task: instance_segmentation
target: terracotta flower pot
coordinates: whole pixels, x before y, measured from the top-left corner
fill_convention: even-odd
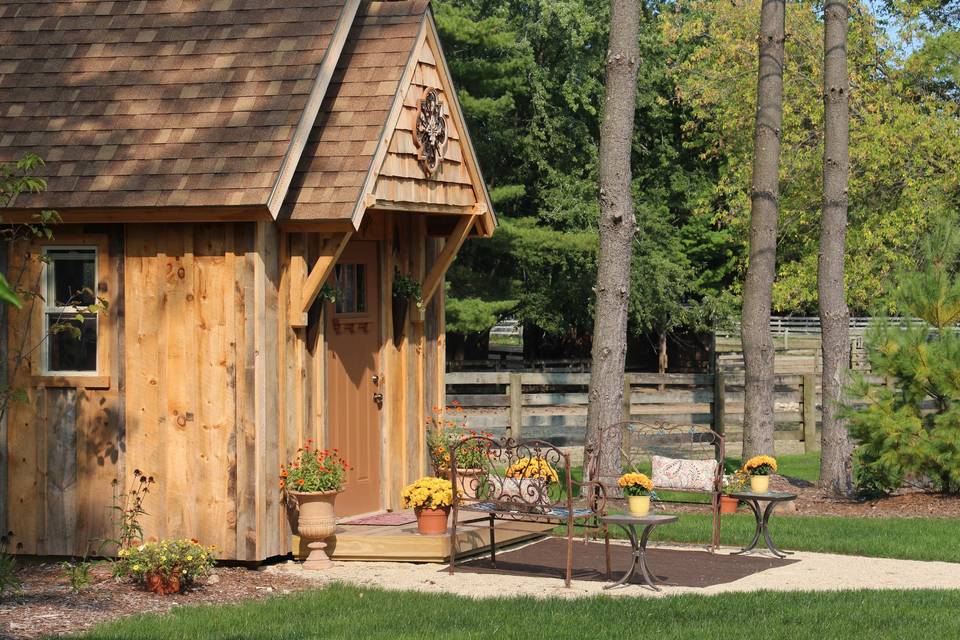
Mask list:
[[[650,508],[650,495],[643,495],[641,496],[628,496],[628,505],[631,515],[640,516],[648,515]]]
[[[463,499],[470,500],[476,500],[481,486],[481,475],[485,472],[481,469],[461,469],[457,468],[457,488],[459,496]],[[452,481],[452,471],[448,469],[444,471],[444,477]]]
[[[447,531],[447,522],[450,511],[450,507],[444,507],[439,509],[415,508],[415,512],[417,519],[418,533],[422,535],[444,535]]]
[[[750,477],[751,491],[754,493],[769,493],[769,476],[763,475],[753,475]]]
[[[720,514],[732,514],[736,512],[738,504],[738,499],[724,495],[720,497]]]
[[[166,595],[180,592],[182,586],[178,576],[165,577],[158,573],[151,573],[146,575],[145,580],[145,584],[148,591],[161,595]]]
[[[321,570],[331,567],[332,563],[324,551],[328,544],[324,540],[336,532],[336,519],[334,509],[336,497],[340,491],[317,492],[304,492],[288,491],[288,495],[295,501],[295,508],[289,511],[291,526],[299,537],[312,541],[307,545],[311,550],[303,566],[307,570]]]

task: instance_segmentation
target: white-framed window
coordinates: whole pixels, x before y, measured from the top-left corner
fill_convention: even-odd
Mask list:
[[[70,246],[54,245],[43,247],[44,264],[43,285],[44,308],[43,315],[43,330],[48,333],[43,343],[43,373],[57,375],[95,375],[98,370],[98,355],[99,323],[98,314],[87,312],[87,307],[96,303],[98,272],[98,247],[94,245],[78,245]]]

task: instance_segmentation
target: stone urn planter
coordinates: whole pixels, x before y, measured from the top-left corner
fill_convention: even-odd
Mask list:
[[[340,491],[314,492],[304,492],[288,491],[287,495],[292,504],[287,504],[291,527],[298,536],[310,541],[307,545],[311,550],[303,566],[306,570],[323,570],[332,566],[332,562],[324,550],[327,546],[325,540],[336,532],[336,519],[334,510],[335,500]]]
[[[434,536],[447,534],[447,524],[450,511],[450,507],[446,507],[434,509],[418,507],[414,509],[417,520],[418,533],[421,535]]]
[[[457,469],[457,487],[458,494],[462,499],[469,500],[477,500],[479,491],[482,485],[482,476],[485,473],[483,469],[476,468],[474,469]],[[452,481],[452,471],[448,469],[443,472],[443,477]]]

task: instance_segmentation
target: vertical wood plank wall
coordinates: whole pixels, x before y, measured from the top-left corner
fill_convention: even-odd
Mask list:
[[[218,547],[220,558],[259,560],[290,551],[290,533],[277,483],[280,464],[310,437],[324,444],[326,346],[322,326],[291,329],[289,311],[291,235],[282,233],[271,223],[215,223],[201,224],[63,226],[62,233],[107,235],[110,268],[98,287],[111,306],[102,321],[111,323],[109,389],[35,386],[28,369],[12,381],[27,392],[27,402],[13,406],[7,422],[4,454],[7,484],[2,511],[24,554],[81,555],[113,535],[110,525],[111,481],[128,487],[135,468],[155,478],[143,518],[147,538],[193,537]],[[391,309],[393,268],[422,281],[443,243],[428,237],[423,215],[373,212],[358,237],[381,242],[383,417],[383,453],[383,508],[399,509],[402,486],[428,472],[425,448],[425,420],[432,408],[443,404],[443,291],[438,291],[419,324],[409,312],[402,341],[394,344]],[[309,268],[321,247],[319,234],[299,234],[294,249],[304,251]],[[5,339],[15,345],[28,325],[11,312]]]
[[[122,291],[124,240],[121,225],[59,225],[55,233],[62,236],[88,234],[108,237],[109,269],[99,275],[98,294],[108,300],[109,308],[99,320],[111,324],[110,342],[106,349],[111,377],[109,388],[89,389],[75,386],[47,387],[34,385],[32,375],[41,371],[40,349],[35,349],[10,383],[25,393],[25,401],[12,403],[8,411],[7,429],[2,443],[7,462],[7,482],[2,497],[7,529],[14,531],[13,542],[21,553],[51,555],[82,554],[97,547],[99,540],[111,536],[109,506],[113,480],[124,477],[124,442],[122,389],[126,379],[121,346],[124,321],[124,301]],[[10,310],[5,328],[7,345],[25,344],[29,350],[41,343],[40,323],[29,319],[40,315],[41,300],[33,299],[20,311]],[[40,247],[23,244],[12,252],[8,274],[15,274],[25,262],[28,266],[21,285],[31,290],[38,281],[42,264],[35,259]],[[8,368],[13,364],[5,358]]]

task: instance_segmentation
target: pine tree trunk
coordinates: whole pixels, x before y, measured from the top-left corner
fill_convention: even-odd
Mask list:
[[[839,416],[850,353],[849,314],[845,299],[844,259],[848,201],[849,83],[846,49],[849,12],[846,0],[827,0],[824,9],[824,130],[825,140],[823,170],[824,187],[818,271],[818,291],[822,331],[823,387],[820,486],[833,495],[852,496],[852,446],[845,422]]]
[[[598,430],[621,421],[632,245],[636,228],[631,189],[631,159],[639,51],[639,0],[611,0],[609,47],[606,62],[606,82],[600,136],[600,198],[599,249],[590,392],[587,423],[589,445],[598,447]],[[597,469],[591,470],[605,485],[616,487],[616,478],[620,475],[619,430],[609,430],[610,442],[602,443],[603,456]]]
[[[776,250],[779,198],[779,162],[782,119],[785,7],[785,0],[762,0],[761,12],[754,157],[752,185],[749,262],[744,286],[741,333],[745,365],[745,396],[743,456],[748,457],[761,454],[773,455],[774,415],[774,350],[770,327],[772,291],[776,268]]]

